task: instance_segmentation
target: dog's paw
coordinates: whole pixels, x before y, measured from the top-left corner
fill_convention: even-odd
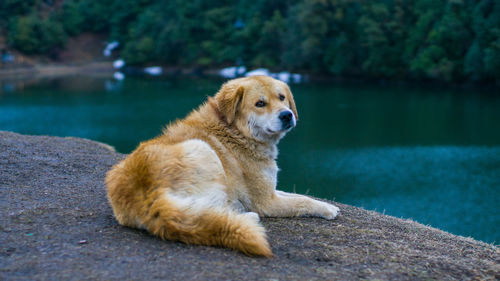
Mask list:
[[[323,203],[323,209],[324,209],[321,215],[321,217],[322,217],[328,220],[331,220],[338,216],[340,209],[334,205],[322,202],[320,203]]]
[[[260,218],[258,214],[254,212],[247,212],[243,214],[248,217],[257,222],[261,221],[260,220]]]

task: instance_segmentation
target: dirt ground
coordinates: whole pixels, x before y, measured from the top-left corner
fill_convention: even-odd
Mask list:
[[[336,220],[330,221],[315,218],[263,219],[275,257],[268,259],[247,257],[235,251],[220,248],[188,245],[158,239],[143,231],[123,227],[118,225],[107,202],[103,180],[106,172],[122,155],[113,151],[109,146],[83,139],[20,135],[8,132],[0,132],[0,280],[113,280],[117,279],[186,280],[347,280],[371,279],[392,280],[500,280],[500,251],[498,247],[467,238],[457,236],[410,221],[400,219],[338,203],[342,213]]]

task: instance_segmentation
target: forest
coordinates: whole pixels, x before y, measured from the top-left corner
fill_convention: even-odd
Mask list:
[[[381,0],[375,1],[353,0],[250,0],[228,1],[194,0],[190,1],[172,0],[1,0],[0,5],[0,33],[6,38],[7,46],[28,55],[41,55],[55,58],[68,39],[83,33],[105,34],[108,39],[120,42],[119,55],[130,65],[145,65],[194,66],[206,68],[240,65],[342,77],[413,80],[432,80],[450,82],[490,82],[500,79],[500,0]]]

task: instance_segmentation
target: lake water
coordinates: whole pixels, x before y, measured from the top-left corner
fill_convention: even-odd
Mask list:
[[[493,90],[426,88],[402,86],[314,84],[291,85],[297,102],[300,119],[297,127],[280,144],[279,165],[281,169],[278,185],[280,189],[308,194],[374,210],[398,217],[408,218],[457,234],[497,244],[500,240],[500,93]],[[29,134],[83,137],[111,144],[120,152],[128,153],[141,141],[158,135],[165,124],[184,116],[220,88],[222,80],[200,79],[168,79],[128,78],[120,82],[105,78],[69,77],[49,80],[24,82],[1,82],[0,103],[0,129]]]

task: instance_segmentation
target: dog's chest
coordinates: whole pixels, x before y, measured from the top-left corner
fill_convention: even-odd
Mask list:
[[[268,165],[261,170],[262,175],[262,179],[267,182],[275,188],[277,184],[277,178],[278,168],[276,164],[275,163],[272,165]]]

